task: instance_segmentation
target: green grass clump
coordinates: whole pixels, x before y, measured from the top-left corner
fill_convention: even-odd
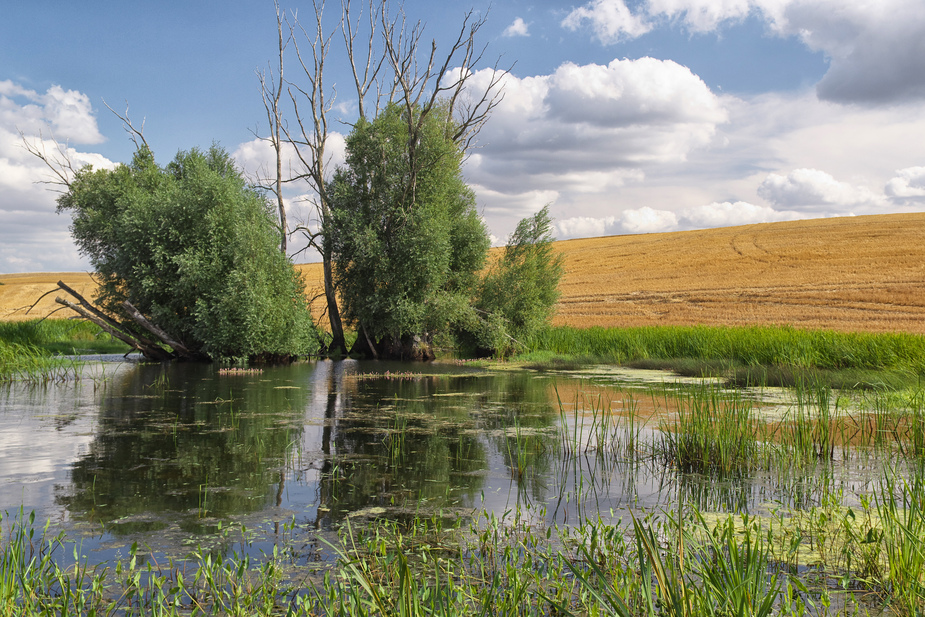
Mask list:
[[[7,382],[17,380],[39,382],[60,381],[75,375],[75,364],[60,356],[52,356],[37,347],[27,344],[9,343],[0,339],[0,382]]]
[[[53,354],[73,355],[87,353],[124,353],[130,350],[128,346],[105,333],[96,325],[84,320],[45,319],[41,320],[10,322],[0,321],[0,341],[31,347]]]
[[[528,355],[543,352],[568,358],[595,359],[599,362],[665,369],[665,362],[676,364],[684,374],[707,375],[740,373],[738,379],[751,375],[756,383],[761,372],[741,373],[741,368],[769,367],[772,381],[777,366],[798,372],[802,370],[849,372],[844,378],[861,384],[882,379],[872,372],[889,371],[893,381],[903,374],[914,375],[925,374],[925,336],[909,334],[881,334],[802,330],[787,326],[749,327],[691,327],[593,328],[581,329],[563,326],[545,329],[526,342]]]
[[[683,472],[714,474],[722,476],[736,475],[756,467],[761,458],[759,428],[764,425],[755,421],[752,404],[735,393],[727,394],[710,384],[703,384],[698,388],[675,394],[677,412],[673,421],[663,422],[660,442],[656,444],[656,455],[667,464]]]

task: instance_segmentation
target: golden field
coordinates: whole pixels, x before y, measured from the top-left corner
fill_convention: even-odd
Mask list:
[[[673,233],[605,237],[556,242],[555,248],[564,258],[565,274],[560,287],[562,293],[554,324],[578,326],[725,325],[789,324],[802,328],[857,331],[925,333],[925,213],[808,220]],[[87,296],[92,295],[93,281],[84,273],[0,274],[0,319],[25,319],[45,315],[57,307],[52,293],[26,316],[25,309],[60,279]],[[311,296],[320,293],[322,281],[320,264],[300,264]],[[317,300],[315,308],[320,312],[323,304]]]

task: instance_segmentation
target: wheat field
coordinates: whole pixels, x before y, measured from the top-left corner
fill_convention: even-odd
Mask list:
[[[799,328],[878,332],[904,332],[925,334],[925,212],[811,220],[670,233],[605,237],[556,242],[555,249],[563,255],[565,270],[554,324],[575,326],[738,325],[789,324]],[[0,274],[0,319],[27,319],[45,315],[56,308],[53,292],[26,315],[25,309],[60,279],[89,297],[95,284],[87,273]],[[310,297],[320,294],[322,281],[320,264],[301,264]],[[323,300],[313,302],[316,316],[322,317]],[[54,316],[68,316],[64,310]]]

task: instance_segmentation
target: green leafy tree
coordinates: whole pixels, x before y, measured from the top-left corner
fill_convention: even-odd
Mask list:
[[[330,228],[324,234],[332,240],[336,282],[342,301],[343,317],[358,329],[358,349],[379,356],[426,359],[433,357],[431,342],[434,334],[449,330],[451,324],[472,320],[472,296],[490,244],[484,224],[476,211],[474,194],[464,181],[461,174],[462,150],[454,138],[457,128],[448,109],[433,109],[421,118],[416,110],[392,103],[372,121],[360,119],[347,139],[347,165],[336,172],[332,184]]]
[[[481,283],[475,306],[481,318],[480,323],[471,331],[479,348],[499,355],[505,355],[516,348],[540,328],[548,324],[559,296],[558,286],[562,273],[562,258],[552,250],[551,219],[546,206],[533,216],[522,220],[510,238],[503,254],[487,273]]]
[[[276,357],[309,353],[317,348],[317,339],[304,296],[304,283],[278,248],[280,236],[264,196],[248,187],[226,152],[215,146],[204,152],[196,149],[178,154],[164,169],[158,166],[146,145],[141,145],[129,165],[120,165],[112,170],[83,169],[68,183],[66,192],[58,199],[58,211],[72,213],[72,233],[81,252],[89,257],[101,281],[96,303],[110,316],[126,325],[125,301],[195,357]],[[137,333],[142,331],[133,321],[131,326]]]

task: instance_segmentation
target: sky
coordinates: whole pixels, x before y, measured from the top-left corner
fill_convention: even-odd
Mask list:
[[[473,88],[485,83],[495,62],[512,69],[503,79],[504,95],[467,159],[463,170],[494,241],[503,242],[519,220],[549,204],[557,238],[663,232],[811,218],[919,211],[925,204],[925,15],[920,0],[596,0],[571,4],[546,0],[501,0],[467,3],[405,0],[404,11],[442,51],[454,39],[467,10],[488,18],[476,41],[486,46],[484,67],[472,76]],[[109,167],[131,159],[135,144],[108,105],[141,128],[159,163],[166,164],[180,151],[217,143],[232,153],[244,172],[254,175],[269,159],[262,137],[267,129],[257,73],[271,66],[276,52],[276,14],[271,0],[164,0],[155,2],[0,1],[0,273],[89,270],[91,266],[70,239],[68,214],[56,214],[56,190],[50,170],[23,146],[23,139],[51,154],[58,142],[77,166]],[[329,60],[329,83],[338,84],[332,138],[333,163],[343,160],[342,144],[356,110],[351,78],[336,50]],[[307,220],[306,187],[291,186],[286,196],[294,222]],[[281,7],[311,24],[311,3],[281,1]],[[328,25],[338,16],[340,2],[328,0]],[[288,60],[286,77],[299,83],[293,60]]]

